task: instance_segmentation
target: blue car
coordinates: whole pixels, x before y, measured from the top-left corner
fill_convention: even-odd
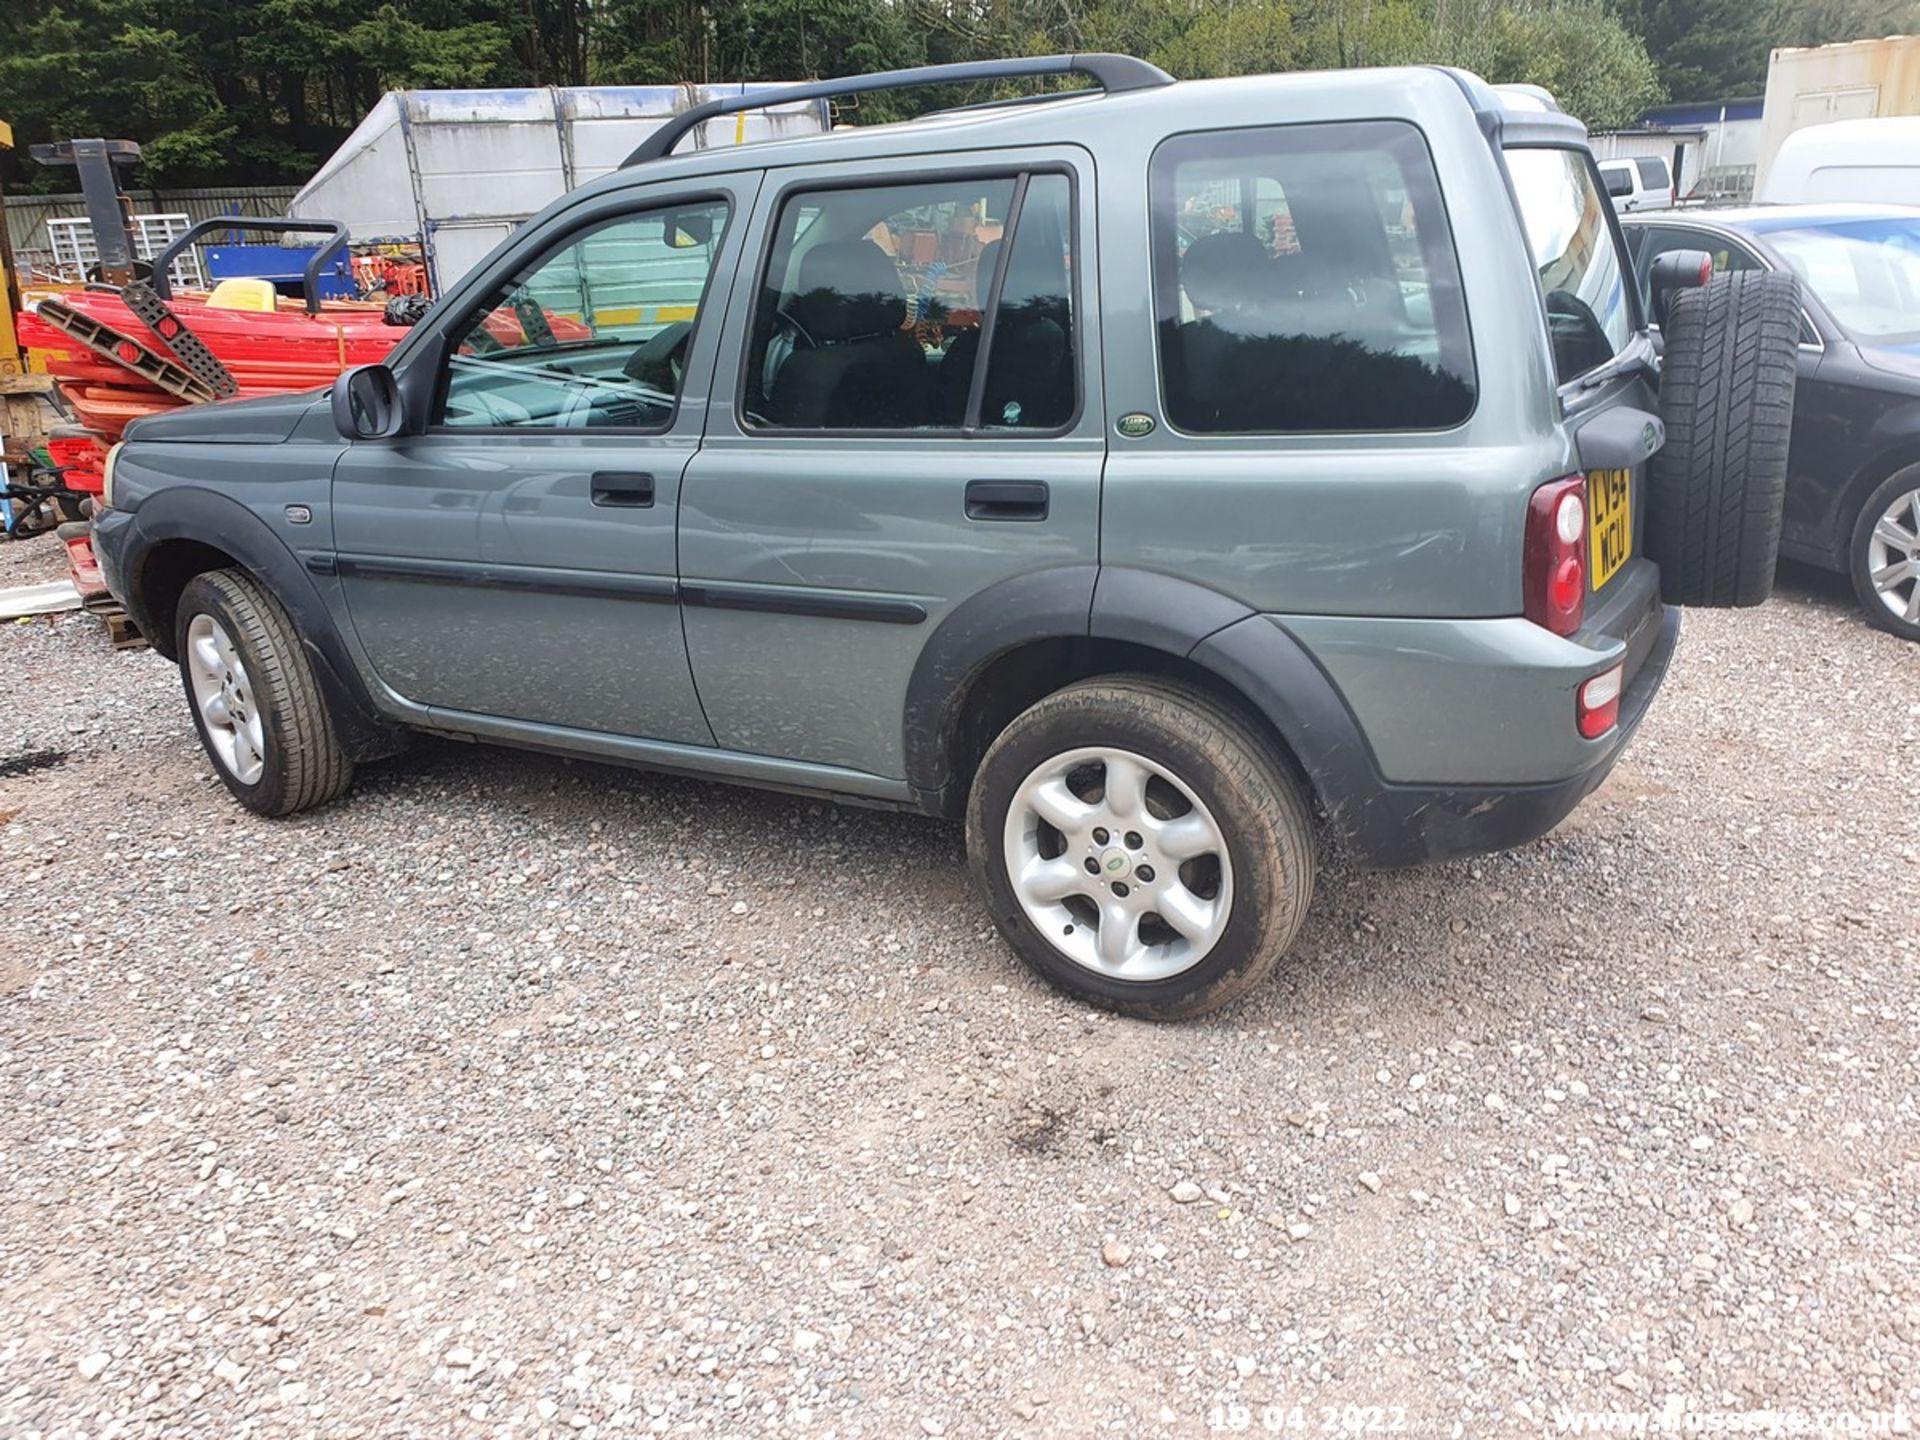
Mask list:
[[[1920,642],[1920,207],[1826,204],[1623,215],[1621,219],[1643,292],[1654,261],[1672,250],[1707,250],[1718,270],[1775,269],[1794,272],[1801,282],[1804,317],[1780,554],[1847,575],[1870,624]]]

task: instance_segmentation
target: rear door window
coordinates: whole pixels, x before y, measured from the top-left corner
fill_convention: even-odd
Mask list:
[[[1651,276],[1654,263],[1660,256],[1678,250],[1699,250],[1710,254],[1716,273],[1767,268],[1756,253],[1718,233],[1671,226],[1633,226],[1627,233],[1643,307],[1651,314]],[[1803,310],[1799,327],[1800,345],[1819,346],[1820,338]]]
[[[1631,339],[1634,320],[1621,260],[1608,214],[1610,206],[1594,181],[1594,167],[1584,151],[1555,148],[1513,148],[1505,154],[1542,289],[1557,376],[1563,385],[1615,357]]]
[[[1634,257],[1636,277],[1643,305],[1650,305],[1651,276],[1654,263],[1662,256],[1677,250],[1695,250],[1707,252],[1711,256],[1716,273],[1763,268],[1760,261],[1753,253],[1715,233],[1671,226],[1636,226],[1628,230],[1629,245]]]
[[[1240,434],[1433,430],[1460,424],[1474,409],[1475,385],[1472,352],[1456,257],[1431,158],[1420,131],[1402,121],[1372,121],[1222,131],[1173,137],[1157,149],[1150,170],[1155,298],[1165,407],[1170,424],[1191,434]]]
[[[1049,431],[1064,428],[1076,413],[1078,389],[1071,261],[1073,226],[1072,185],[1062,173],[1032,172],[793,192],[782,203],[755,310],[743,416],[753,429],[776,431]]]
[[[1639,175],[1641,186],[1646,189],[1658,191],[1665,190],[1670,187],[1670,178],[1666,161],[1658,157],[1639,157],[1634,163]]]

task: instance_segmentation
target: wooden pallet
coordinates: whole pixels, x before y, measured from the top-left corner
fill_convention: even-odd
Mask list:
[[[83,609],[100,619],[105,627],[112,647],[121,650],[148,649],[148,642],[134,624],[127,612],[118,602],[109,595],[83,601]]]

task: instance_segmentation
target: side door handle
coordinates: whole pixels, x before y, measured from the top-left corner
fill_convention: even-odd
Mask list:
[[[965,513],[969,519],[984,521],[1042,521],[1049,516],[1050,492],[1047,482],[1030,480],[975,480],[967,483],[965,490]]]
[[[649,508],[655,503],[655,478],[650,473],[599,472],[592,475],[590,485],[592,503],[596,506],[615,508]]]

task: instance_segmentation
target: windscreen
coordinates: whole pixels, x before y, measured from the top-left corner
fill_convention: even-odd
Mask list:
[[[1920,224],[1901,218],[1769,232],[1766,237],[1802,282],[1825,304],[1837,322],[1856,340],[1865,344],[1900,344],[1920,342]]]

